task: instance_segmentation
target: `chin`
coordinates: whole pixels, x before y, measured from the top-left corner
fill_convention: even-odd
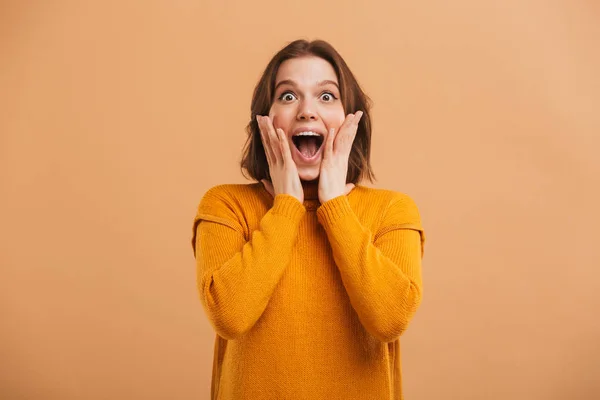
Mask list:
[[[318,178],[320,174],[320,169],[316,169],[304,170],[299,172],[299,176],[301,180],[306,181],[312,181],[318,179]]]

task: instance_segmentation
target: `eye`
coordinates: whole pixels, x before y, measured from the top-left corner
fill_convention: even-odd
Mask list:
[[[278,100],[290,101],[293,99],[288,98],[284,98],[289,95],[294,96],[292,92],[288,91],[284,91],[278,98]],[[327,92],[323,92],[321,96],[328,96],[332,99],[325,101],[327,102],[331,102],[337,99],[334,94],[328,91]]]
[[[321,95],[323,96],[326,95],[331,97],[332,99],[333,100],[327,102],[332,102],[334,100],[338,98],[334,96],[333,93],[329,92],[325,92]]]
[[[287,95],[292,95],[292,92],[288,91],[283,92],[281,95],[280,95],[278,99],[280,100],[284,100],[284,97]],[[287,99],[284,101],[289,101],[292,99]]]

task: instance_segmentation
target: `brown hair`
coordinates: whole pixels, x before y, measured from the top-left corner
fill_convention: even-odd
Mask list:
[[[369,111],[372,103],[369,97],[363,92],[354,76],[340,54],[328,42],[321,40],[308,41],[301,39],[289,43],[274,56],[268,64],[254,90],[251,103],[251,120],[246,127],[248,137],[244,146],[243,155],[240,163],[243,175],[259,181],[263,179],[270,180],[269,168],[261,138],[256,115],[268,115],[273,100],[276,75],[279,67],[283,62],[289,59],[306,56],[317,56],[329,62],[335,70],[339,82],[341,99],[345,115],[361,110],[363,112],[352,147],[348,162],[348,170],[346,182],[357,184],[365,178],[372,182],[376,179],[370,164],[371,130],[371,121]]]

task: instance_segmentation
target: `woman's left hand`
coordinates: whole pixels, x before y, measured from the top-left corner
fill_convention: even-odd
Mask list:
[[[329,134],[326,140],[320,171],[318,193],[321,204],[329,200],[339,196],[348,194],[354,187],[353,183],[346,183],[349,157],[351,152],[353,142],[357,132],[358,124],[363,114],[362,110],[355,113],[357,114],[348,114],[344,122],[336,133],[334,128],[330,129]]]

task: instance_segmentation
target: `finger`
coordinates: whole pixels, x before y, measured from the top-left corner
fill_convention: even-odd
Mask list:
[[[333,151],[337,152],[339,147],[342,146],[343,149],[343,146],[344,138],[347,134],[346,132],[348,128],[352,125],[355,115],[351,113],[346,116],[346,117],[344,121],[338,130],[333,146]]]
[[[335,137],[335,128],[331,128],[327,137],[324,150],[323,158],[328,160],[331,156],[333,152],[333,145]]]
[[[350,126],[353,122],[355,118],[355,114],[351,113],[349,114],[348,114],[342,126],[346,127]]]
[[[271,148],[273,151],[274,161],[278,163],[283,160],[283,158],[281,150],[281,146],[279,142],[279,139],[276,132],[271,119],[269,116],[264,116],[265,124],[267,132],[269,137],[270,143],[272,143]]]
[[[277,131],[278,135],[281,145],[281,149],[284,162],[288,163],[290,162],[294,163],[293,162],[290,146],[284,131],[280,128],[278,128]]]
[[[352,129],[350,130],[350,134],[349,147],[351,148],[353,142],[358,130],[359,123],[363,114],[363,112],[362,111],[358,111],[355,115],[355,117],[352,123]]]
[[[353,123],[356,125],[358,125],[359,122],[364,113],[361,111],[357,111],[355,114],[355,119],[354,117]]]
[[[270,141],[268,136],[265,132],[266,130],[264,126],[264,117],[260,116],[257,115],[257,119],[263,145],[263,146],[265,153],[269,165],[273,165],[273,153],[271,147]]]
[[[340,147],[345,153],[349,154],[351,150],[358,128],[358,125],[363,113],[362,111],[357,111],[350,120],[349,124],[346,128],[344,133],[343,138],[340,138]]]

